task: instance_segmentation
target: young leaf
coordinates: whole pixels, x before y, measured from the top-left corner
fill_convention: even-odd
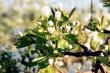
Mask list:
[[[51,6],[51,11],[53,15],[55,15],[55,11]]]
[[[69,19],[71,17],[76,8],[73,8],[70,13],[69,15]]]

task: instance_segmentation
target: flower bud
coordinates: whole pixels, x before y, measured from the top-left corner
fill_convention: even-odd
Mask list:
[[[48,40],[47,43],[47,45],[53,45],[52,41],[50,40]]]
[[[48,30],[49,33],[52,34],[54,33],[55,29],[54,27],[49,27]]]
[[[62,19],[61,18],[61,12],[60,11],[56,11],[55,14],[55,18],[58,20]]]
[[[54,24],[54,22],[50,20],[51,21],[48,21],[49,26],[53,26]]]
[[[66,28],[65,28],[68,33],[71,29],[71,26],[66,26]]]

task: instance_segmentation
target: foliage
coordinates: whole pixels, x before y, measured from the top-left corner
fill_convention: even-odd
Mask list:
[[[108,0],[101,0],[101,1],[104,5],[105,7],[109,7],[110,5],[110,1]]]
[[[18,47],[16,48],[21,48],[33,45],[33,44],[35,45],[34,49],[35,47],[35,52],[38,53],[38,57],[32,60],[31,66],[32,65],[39,65],[37,66],[41,69],[47,67],[49,63],[48,61],[50,58],[54,58],[53,59],[58,57],[61,56],[61,55],[63,51],[67,51],[70,50],[68,46],[70,44],[76,43],[74,42],[78,40],[77,39],[76,35],[71,33],[74,28],[74,27],[75,26],[71,25],[71,21],[69,20],[73,13],[75,9],[74,7],[73,10],[69,13],[71,14],[66,14],[65,12],[52,8],[51,9],[53,13],[54,14],[52,14],[48,17],[41,16],[41,17],[36,20],[36,28],[32,29],[28,29],[25,33],[25,35],[19,39],[18,38],[18,42],[15,45]],[[59,16],[61,12],[61,18],[60,16],[57,20],[58,16],[56,12],[59,11],[59,13],[60,11]]]

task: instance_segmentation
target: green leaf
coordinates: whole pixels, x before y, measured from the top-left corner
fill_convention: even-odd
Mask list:
[[[49,65],[48,60],[47,58],[43,58],[36,61],[32,62],[29,63],[30,68],[32,66],[36,66],[37,65],[39,69],[43,69],[47,67]]]
[[[64,38],[69,42],[71,43],[75,43],[77,40],[77,36],[73,34],[66,34]]]
[[[55,15],[55,11],[54,8],[51,7],[51,11],[53,15]]]
[[[87,27],[86,25],[85,28],[89,29],[90,30],[95,31],[97,29],[97,25],[100,24],[98,20],[97,19],[93,19],[95,20],[90,21]]]
[[[42,61],[37,63],[39,67],[39,69],[43,69],[47,67],[49,65],[48,60],[49,59],[46,59]]]
[[[52,15],[50,16],[49,16],[48,20],[50,20],[55,21],[55,17]]]
[[[22,48],[36,43],[37,44],[45,44],[47,40],[44,38],[38,35],[30,34],[26,34],[26,35],[20,38],[17,43],[14,44],[18,47],[16,48]]]
[[[74,12],[76,8],[73,8],[70,13],[69,15],[69,19],[71,17]]]
[[[62,17],[65,23],[66,22],[67,22],[69,18],[68,17],[66,13],[62,12]]]
[[[102,57],[96,58],[102,62],[102,64],[104,64],[110,67],[109,61],[108,60],[108,56],[104,56],[106,57]]]
[[[44,57],[40,57],[33,59],[32,62],[38,61],[44,59]]]
[[[20,48],[28,46],[35,43],[35,40],[33,40],[37,37],[35,35],[31,34],[26,34],[26,35],[22,37],[19,39],[17,40],[19,41],[14,44],[18,47],[16,48]]]

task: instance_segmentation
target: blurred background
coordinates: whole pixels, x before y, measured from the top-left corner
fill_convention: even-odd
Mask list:
[[[0,0],[0,50],[4,50],[5,48],[3,47],[8,47],[13,50],[16,50],[16,46],[15,48],[14,43],[15,42],[17,37],[22,36],[23,34],[22,32],[26,29],[33,28],[34,26],[34,25],[36,18],[40,16],[41,12],[41,8],[46,5],[53,7],[60,8],[68,12],[73,8],[76,7],[76,9],[75,13],[73,17],[74,20],[78,20],[83,23],[86,24],[90,18],[91,14],[90,16],[90,10],[91,0]],[[107,19],[110,20],[110,16],[109,12],[110,12],[109,8],[107,8],[103,7],[103,3],[99,0],[93,0],[93,6],[94,14],[97,18],[103,15],[106,16]],[[90,65],[91,61],[87,61],[87,65],[89,63]]]

